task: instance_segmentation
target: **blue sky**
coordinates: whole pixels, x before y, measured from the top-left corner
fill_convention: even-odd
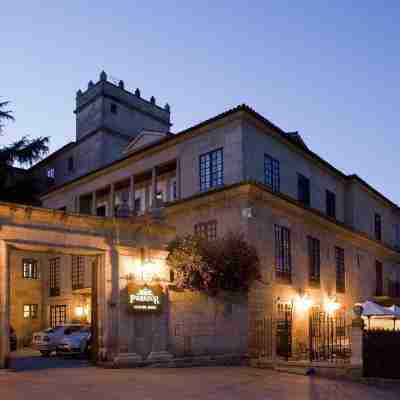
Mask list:
[[[259,1],[245,2],[219,1],[187,2],[170,0],[162,2],[126,1],[14,1],[3,6],[0,18],[0,100],[11,100],[16,122],[8,125],[0,143],[4,144],[25,134],[51,136],[51,151],[74,139],[75,132],[74,105],[76,90],[85,88],[90,79],[96,81],[101,70],[124,81],[128,89],[140,88],[144,97],[155,96],[158,104],[170,103],[172,109],[173,131],[178,131],[217,114],[240,103],[246,103],[285,130],[299,130],[312,150],[346,173],[356,173],[394,201],[400,204],[400,193],[397,182],[400,142],[398,123],[399,110],[400,32],[400,1],[337,1],[333,2],[311,1]]]

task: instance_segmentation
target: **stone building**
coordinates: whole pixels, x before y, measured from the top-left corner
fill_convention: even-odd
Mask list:
[[[321,337],[328,332],[318,330],[326,321],[335,323],[335,344],[349,348],[348,329],[355,303],[373,297],[400,297],[400,208],[356,175],[346,175],[313,152],[297,132],[286,132],[244,104],[175,134],[170,133],[170,106],[158,107],[154,99],[144,101],[139,92],[129,93],[122,82],[115,86],[103,72],[98,83],[90,83],[86,92],[77,94],[77,139],[29,170],[36,179],[42,178],[41,209],[17,209],[4,205],[4,222],[10,228],[0,230],[3,252],[0,272],[6,258],[11,274],[10,303],[17,288],[26,288],[23,304],[37,304],[42,327],[51,323],[50,306],[65,306],[68,310],[57,323],[68,321],[89,310],[87,296],[91,297],[90,317],[97,334],[98,351],[105,359],[120,363],[186,356],[243,356],[250,353],[271,358],[321,357]],[[200,233],[212,240],[231,231],[240,232],[257,248],[261,261],[262,279],[254,285],[246,298],[221,297],[213,298],[191,292],[175,291],[166,262],[165,245],[176,235]],[[129,299],[150,294],[146,291],[132,294],[129,287],[133,281],[155,289],[160,285],[163,304],[161,313],[133,313]],[[77,256],[85,256],[84,272],[93,283],[81,293],[73,287],[72,265]],[[60,267],[64,288],[59,295],[49,296],[49,273],[55,254],[60,254]],[[35,260],[43,269],[42,282],[21,282],[24,260]],[[27,244],[12,229],[25,229],[26,220],[33,224]],[[17,330],[26,329],[13,314],[22,310],[15,301],[10,318]],[[65,236],[49,237],[52,230]]]

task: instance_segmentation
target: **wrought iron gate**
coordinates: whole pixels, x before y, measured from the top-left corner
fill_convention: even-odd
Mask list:
[[[350,357],[350,329],[347,325],[344,311],[337,311],[331,314],[323,311],[318,307],[315,307],[310,310],[309,324],[310,360],[313,361],[346,362]]]
[[[276,353],[278,357],[282,357],[287,360],[291,357],[292,353],[292,333],[293,311],[293,307],[292,303],[278,303],[277,306],[276,331]]]
[[[254,319],[250,324],[249,352],[251,357],[262,357],[271,358],[273,354],[273,321],[272,317],[267,317],[260,319]]]

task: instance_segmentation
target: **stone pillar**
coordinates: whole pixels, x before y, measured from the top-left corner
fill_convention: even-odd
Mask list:
[[[114,217],[115,215],[115,187],[114,183],[111,183],[110,187],[109,202],[109,206],[110,210],[109,215],[110,217]]]
[[[108,275],[111,279],[111,283],[109,301],[108,303],[110,316],[109,320],[108,339],[108,349],[109,358],[113,359],[119,354],[119,341],[120,297],[119,262],[119,257],[117,249],[113,245],[108,253],[107,260],[108,258]]]
[[[80,195],[77,195],[76,198],[76,211],[75,209],[76,213],[78,213],[79,215],[80,211]]]
[[[153,335],[152,346],[152,350],[147,359],[151,361],[167,361],[173,359],[173,355],[168,351],[169,333],[169,297],[168,288],[165,288],[164,300],[163,311],[159,317],[158,325],[158,329],[154,330]]]
[[[9,352],[9,296],[8,261],[8,253],[9,249],[5,241],[0,240],[0,368],[5,368],[7,367]]]
[[[363,365],[363,330],[364,322],[361,317],[357,317],[353,319],[351,329],[351,354],[350,363],[352,367],[356,367],[362,369]]]
[[[130,207],[132,215],[133,213],[134,215],[136,211],[135,208],[135,183],[134,176],[133,174],[130,178],[130,183],[129,194],[131,202]]]
[[[176,195],[177,199],[180,199],[181,197],[181,162],[180,158],[177,158],[176,161]]]
[[[92,212],[91,210],[92,215],[97,215],[97,203],[96,192],[95,190],[92,194]]]
[[[157,207],[157,167],[153,167],[152,170],[152,175],[151,194],[151,198],[152,202],[151,203],[153,208]]]

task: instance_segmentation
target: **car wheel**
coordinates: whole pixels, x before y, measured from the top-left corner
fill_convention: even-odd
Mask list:
[[[41,355],[44,357],[49,357],[51,353],[51,351],[40,351]]]

